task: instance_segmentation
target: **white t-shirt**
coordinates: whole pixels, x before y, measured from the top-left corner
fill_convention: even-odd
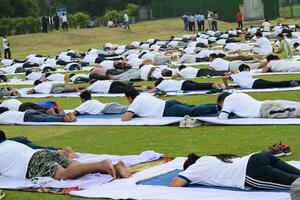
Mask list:
[[[62,15],[61,18],[61,19],[63,23],[66,22],[67,22],[67,16],[66,15]]]
[[[89,75],[87,74],[77,74],[73,76],[69,79],[73,82],[78,78],[89,78]]]
[[[263,31],[268,32],[272,31],[271,30],[271,24],[269,22],[265,21],[265,23],[264,21],[262,25],[263,27]]]
[[[217,58],[213,60],[209,66],[213,68],[217,71],[224,71],[229,70],[230,62],[230,61],[225,60],[221,58]]]
[[[104,61],[102,61],[99,65],[106,69],[113,69],[114,67],[114,61],[106,60]]]
[[[88,100],[83,103],[78,107],[74,109],[74,110],[80,114],[89,114],[94,115],[101,114],[101,113],[106,105],[107,104],[104,104],[96,100]]]
[[[235,188],[245,189],[245,185],[246,171],[248,162],[251,155],[239,158],[235,158],[229,159],[233,162],[231,163],[224,162],[217,158],[213,156],[204,156],[200,158],[192,165],[188,167],[185,171],[181,172],[178,176],[189,180],[191,184],[198,184],[210,186],[232,187]]]
[[[259,118],[260,116],[260,111],[262,103],[262,102],[257,100],[246,94],[242,93],[233,93],[225,98],[224,102],[223,107],[219,116],[220,119],[228,119],[229,114],[232,113],[240,117],[247,118]]]
[[[1,103],[0,106],[1,107],[5,107],[9,109],[9,111],[18,111],[20,106],[20,105],[23,103],[15,99],[9,99],[11,100],[6,100]]]
[[[124,20],[125,22],[129,22],[129,18],[128,14],[125,13],[124,16]]]
[[[172,80],[163,80],[160,84],[156,86],[156,89],[160,89],[159,90],[167,92],[172,91],[181,91],[182,89],[182,87],[184,80],[180,81]]]
[[[272,50],[272,46],[270,42],[267,38],[263,37],[261,37],[256,41],[256,45],[260,46],[258,47],[261,48],[263,52],[267,53],[271,53],[273,49]]]
[[[12,65],[14,62],[14,60],[12,59],[2,59],[0,63],[1,65],[8,66]]]
[[[24,118],[25,112],[13,111],[7,111],[1,114],[0,115],[0,124],[14,124],[22,122],[24,122]]]
[[[151,69],[152,68],[156,66],[152,65],[145,65],[141,68],[140,73],[140,75],[141,79],[146,80],[148,80],[147,77]],[[160,68],[156,68],[152,73],[151,78],[160,78],[162,77],[161,70]]]
[[[95,64],[95,61],[97,57],[97,55],[86,55],[82,60],[82,62],[87,63],[91,65],[91,64]]]
[[[3,38],[3,49],[8,49],[9,48],[9,44],[8,46],[9,42],[7,38]]]
[[[41,78],[43,74],[44,73],[38,72],[32,72],[26,76],[26,79],[29,80],[35,80],[33,81],[37,80],[41,79]]]
[[[47,64],[48,66],[52,66],[52,67],[57,65],[57,60],[52,58],[48,58],[45,62],[44,60],[44,64]]]
[[[36,86],[33,88],[36,93],[43,94],[50,94],[52,86],[52,85],[51,83],[43,82],[45,83],[41,83]]]
[[[274,61],[270,61],[267,66],[269,66],[273,72],[299,72],[300,70],[300,61],[296,61],[280,60],[272,60]]]
[[[111,85],[113,81],[107,80],[103,81],[97,81],[88,87],[87,90],[91,91],[89,92],[98,93],[102,93],[107,94],[109,92],[110,88]]]
[[[159,117],[163,117],[164,110],[165,108],[166,102],[155,97],[149,95],[141,94],[142,95],[138,95],[131,104],[128,109],[127,112],[131,112],[138,116],[143,117],[154,117],[152,118]]]
[[[23,144],[13,141],[12,141],[7,140],[1,143],[0,144],[0,174],[11,178],[26,178],[26,174],[28,169],[28,165],[30,161],[30,160],[35,152],[39,151],[40,150],[35,150]]]
[[[38,64],[40,65],[44,63],[45,59],[45,57],[31,57],[26,61],[28,62]]]
[[[49,81],[64,82],[64,76],[65,75],[61,74],[57,73],[59,74],[52,74],[49,76],[47,78],[48,82]]]
[[[133,58],[129,60],[128,63],[131,67],[132,65],[132,68],[139,69],[140,66],[143,62],[143,60],[138,58]]]
[[[199,69],[194,68],[190,67],[187,67],[183,69],[178,72],[179,75],[184,78],[196,78],[197,76],[197,72],[198,74]]]
[[[251,89],[255,80],[256,80],[258,79],[253,79],[253,74],[251,72],[247,71],[241,71],[243,72],[238,72],[240,73],[230,75],[230,76],[234,82],[242,88],[244,88]]]

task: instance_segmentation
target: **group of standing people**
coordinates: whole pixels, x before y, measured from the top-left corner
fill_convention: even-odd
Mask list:
[[[60,26],[60,23],[64,31],[68,31],[68,22],[67,15],[63,13],[60,17],[58,14],[57,14],[53,16],[45,16],[45,15],[41,17],[41,25],[42,31],[43,33],[47,33],[48,31],[52,32],[53,30],[54,29],[58,31]]]
[[[196,25],[197,23],[198,31],[204,31],[205,25],[205,16],[202,14],[191,15],[191,14],[188,15],[184,14],[182,18],[184,23],[184,30],[187,31],[196,31]],[[218,29],[217,26],[218,14],[215,10],[214,12],[208,11],[207,19],[208,21],[209,29],[215,31],[219,30]]]

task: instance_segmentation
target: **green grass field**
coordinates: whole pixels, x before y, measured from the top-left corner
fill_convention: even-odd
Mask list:
[[[145,150],[154,150],[173,157],[186,155],[192,151],[202,155],[220,153],[232,153],[240,155],[245,155],[249,153],[259,151],[277,142],[282,141],[291,145],[293,153],[287,160],[300,160],[300,126],[294,125],[288,126],[203,126],[191,129],[181,129],[175,126],[166,126],[154,127],[150,126],[130,127],[100,126],[96,127],[90,126],[71,127],[53,126],[48,127],[10,126],[1,126],[1,129],[5,131],[9,137],[22,135],[41,145],[54,146],[71,146],[76,150],[81,152],[113,154],[137,154]],[[69,48],[83,50],[100,47],[105,43],[109,42],[125,44],[135,40],[139,41],[151,38],[157,38],[164,39],[168,38],[172,35],[179,36],[183,34],[181,20],[177,19],[167,19],[140,23],[132,26],[132,31],[128,32],[121,29],[98,28],[92,29],[72,30],[67,33],[61,32],[57,32],[46,34],[35,34],[9,37],[14,57],[22,59],[25,56],[32,53],[37,53],[49,55],[54,55]],[[49,194],[43,194],[9,191],[6,190],[6,199],[31,199],[35,200],[40,199],[79,199],[79,198]],[[283,99],[300,101],[300,91],[294,91],[292,92],[252,93],[250,95],[260,100],[273,99]],[[178,100],[193,104],[200,104],[216,101],[216,95],[201,95],[197,96],[171,97]],[[80,100],[76,98],[61,98],[56,100],[66,109],[71,109],[80,104]],[[284,80],[295,79],[300,80],[300,75],[283,75],[281,76],[264,76],[269,80]],[[112,102],[127,103],[126,98],[97,98],[103,102]],[[221,23],[222,30],[235,27],[235,24]],[[221,81],[217,79],[198,79],[198,81],[204,82]],[[39,101],[39,99],[20,99],[23,101]],[[295,23],[298,19],[284,21],[287,23]]]

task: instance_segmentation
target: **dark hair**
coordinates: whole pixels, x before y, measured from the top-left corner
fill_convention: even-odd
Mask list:
[[[166,70],[162,70],[162,75],[167,77],[171,77],[172,75],[172,71],[171,70],[167,70],[166,72]]]
[[[185,170],[190,166],[194,164],[200,157],[201,159],[201,156],[199,156],[193,153],[191,153],[188,155],[188,159],[184,162],[183,167],[184,171]],[[233,162],[229,159],[240,157],[239,156],[232,154],[215,154],[214,155],[210,155],[208,156],[212,156],[217,158],[223,162],[227,163],[231,163]]]
[[[222,93],[218,96],[217,101],[217,110],[219,111],[223,110],[222,109],[218,104],[223,101],[224,101],[227,96],[231,95],[231,93],[225,92],[223,93]]]
[[[6,136],[4,131],[2,130],[0,130],[0,140],[6,140]]]
[[[219,58],[224,58],[226,55],[222,53],[218,53],[217,56]]]
[[[27,76],[33,72],[30,70],[26,70],[25,72],[25,76]]]
[[[180,65],[178,68],[179,71],[181,71],[181,70],[186,68],[186,66],[184,65]]]
[[[73,77],[75,74],[73,73],[69,75],[69,78]]]
[[[284,38],[284,35],[281,33],[276,36],[279,37]]]
[[[46,78],[52,74],[50,73],[46,73],[45,76]]]
[[[0,75],[0,81],[3,80],[1,81],[7,82],[8,80],[6,76],[4,75]]]
[[[250,67],[249,66],[245,64],[241,64],[238,69],[239,69],[240,72],[245,71],[250,69]]]
[[[299,44],[297,41],[296,44],[295,42],[293,46],[295,47],[293,48],[297,48],[299,45]]]
[[[281,59],[276,55],[271,54],[266,57],[266,58],[268,62],[273,61],[271,60],[276,60]]]
[[[158,78],[156,82],[155,81],[155,86],[157,86],[165,79],[161,78]]]
[[[263,36],[261,32],[257,31],[259,32],[256,32],[255,36],[258,37],[256,36],[262,37]]]
[[[126,90],[125,92],[125,96],[128,98],[131,97],[129,98],[134,99],[139,95],[141,94],[137,91],[137,90],[133,88],[130,88]]]
[[[0,114],[1,114],[5,112],[9,111],[10,110],[6,107],[0,107]]]
[[[91,92],[87,90],[84,91],[80,93],[80,98],[86,101],[89,100],[91,100]]]
[[[215,53],[213,53],[208,56],[212,58],[217,58],[219,56]]]
[[[34,83],[35,87],[36,86],[42,83],[42,81],[40,80],[36,80]]]

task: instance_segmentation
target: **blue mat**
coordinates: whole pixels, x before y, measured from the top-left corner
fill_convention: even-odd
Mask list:
[[[138,185],[143,185],[162,186],[170,186],[172,180],[175,176],[183,170],[173,170],[173,171],[148,179],[141,181],[137,182]],[[265,192],[275,192],[273,191],[280,192],[289,192],[289,190],[283,190],[285,189],[279,190],[260,190],[256,189],[246,190],[242,190],[238,188],[229,188],[223,187],[207,186],[196,184],[191,184],[186,187],[193,188],[203,188],[218,189],[234,191],[256,192],[260,192],[258,191]]]

